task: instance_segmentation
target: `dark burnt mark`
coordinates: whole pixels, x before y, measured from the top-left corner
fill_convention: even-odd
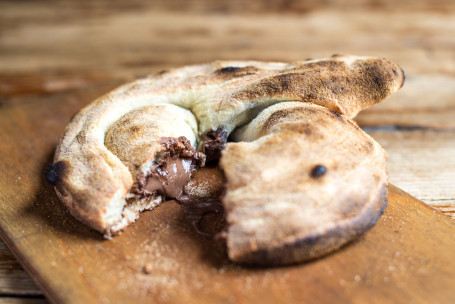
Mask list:
[[[399,75],[398,71],[396,70],[398,69],[392,68],[393,75],[396,77],[400,76]]]
[[[400,87],[401,89],[405,81],[405,73],[403,69],[397,66],[398,67],[392,67],[392,71],[395,78],[400,78],[401,76],[401,82]]]
[[[47,182],[55,186],[63,176],[67,167],[66,163],[63,161],[58,161],[58,162],[51,164],[46,168],[45,173],[45,177]]]
[[[309,136],[312,132],[312,128],[311,125],[302,122],[302,119],[306,119],[306,115],[315,115],[316,111],[311,108],[291,108],[287,109],[283,109],[276,111],[270,115],[263,127],[268,130],[272,128],[273,126],[285,121],[292,124],[292,130],[300,133],[304,133]]]
[[[222,73],[232,73],[240,71],[243,68],[237,67],[227,66],[229,67],[226,67],[219,69],[219,72]]]
[[[280,96],[284,96],[288,97],[293,96],[303,101],[312,101],[321,99],[330,90],[344,94],[347,94],[351,86],[345,86],[343,77],[330,77],[328,72],[334,71],[336,75],[340,75],[340,72],[346,69],[341,61],[330,60],[328,61],[322,61],[305,63],[297,68],[279,75],[268,77],[259,81],[236,93],[232,97],[235,99],[253,99],[265,96],[269,97]]]
[[[236,93],[232,97],[235,99],[252,99],[259,98],[264,96],[271,97],[283,95],[289,97],[291,94],[304,101],[308,100],[307,96],[307,92],[317,91],[312,89],[311,77],[316,75],[315,73],[306,71],[304,72],[289,72],[266,78],[259,81]],[[305,67],[312,65],[310,64],[305,64]]]
[[[382,85],[382,79],[380,77],[376,76],[375,76],[373,77],[372,78],[373,82],[379,87],[383,86]]]
[[[156,74],[158,75],[162,75],[168,73],[168,70],[165,69],[160,71]]]
[[[268,130],[275,125],[288,117],[288,115],[293,113],[292,110],[293,109],[282,109],[277,111],[276,111],[270,115],[266,122],[265,123],[264,128]]]
[[[341,115],[342,114],[340,114],[337,112],[333,110],[329,109],[330,112],[335,118],[344,123],[345,121]]]
[[[272,93],[279,93],[284,91],[285,92],[295,90],[296,85],[298,85],[298,81],[301,77],[302,76],[298,73],[288,73],[279,75],[275,78],[276,82],[273,81],[269,83],[268,88],[268,90]]]
[[[76,116],[79,112],[74,113],[71,117],[70,120],[71,121],[73,121]]]
[[[304,110],[306,114],[317,115],[317,114],[319,111],[312,108],[305,108],[305,110]]]
[[[363,67],[361,72],[364,76],[365,84],[365,89],[368,89],[370,93],[374,99],[379,100],[383,99],[387,96],[389,88],[388,82],[390,78],[390,70],[382,65],[375,62],[366,62],[364,67]]]
[[[400,88],[403,86],[406,78],[404,70],[401,68],[400,69],[402,73],[402,82],[400,86]]]
[[[306,134],[304,135],[310,136],[313,132],[311,124],[305,123],[298,123],[300,124],[295,124],[292,126],[292,130],[301,134]],[[314,135],[317,136],[317,134]]]
[[[216,70],[214,73],[219,77],[222,79],[228,80],[234,78],[255,74],[258,70],[256,67],[251,66],[241,67],[237,67],[229,66]]]
[[[253,268],[260,266],[264,266],[267,265],[269,266],[274,264],[273,259],[273,253],[269,253],[273,250],[262,249],[258,250],[250,253],[248,253],[243,257],[243,261],[239,262],[243,265]]]
[[[373,151],[374,147],[373,143],[369,141],[367,143],[366,141],[365,151],[369,153]]]
[[[221,157],[221,153],[225,146],[228,138],[228,134],[225,130],[221,129],[217,129],[216,131],[210,131],[202,135],[203,143],[202,151],[206,156],[206,163],[209,165],[216,165]]]
[[[139,132],[140,131],[140,127],[139,127],[135,125],[131,127],[130,130],[130,134],[134,134]]]
[[[327,170],[327,168],[325,166],[321,165],[315,165],[311,171],[311,177],[315,178],[319,178],[326,174]]]
[[[287,74],[282,74],[268,78],[240,93],[240,97],[252,98],[256,98],[262,96],[275,96],[286,92],[299,91],[297,87],[301,82],[302,75],[298,73],[285,73]]]
[[[317,244],[323,239],[319,236],[315,235],[311,235],[304,238],[297,239],[293,245],[293,246],[303,248],[310,248]]]
[[[292,256],[292,252],[298,249],[299,251],[304,252],[307,258],[311,258],[311,253],[317,250],[318,245],[324,242],[324,238],[319,235],[311,235],[301,238],[296,238],[291,242],[281,247],[275,248],[268,248],[260,249],[256,251],[248,253],[243,257],[243,261],[240,262],[241,264],[249,267],[268,266],[275,266],[282,265],[283,263],[295,263]]]

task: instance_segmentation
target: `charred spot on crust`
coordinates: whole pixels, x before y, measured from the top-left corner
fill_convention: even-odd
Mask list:
[[[363,76],[364,86],[366,90],[370,94],[373,99],[377,100],[384,99],[387,95],[390,87],[389,82],[391,79],[391,70],[385,63],[372,60],[363,63],[359,66],[360,68],[359,72]]]
[[[315,235],[311,235],[303,238],[296,238],[290,243],[284,245],[284,246],[276,248],[267,248],[261,249],[248,253],[242,257],[242,261],[240,261],[241,264],[254,266],[257,265],[280,265],[283,263],[279,259],[284,259],[285,263],[294,263],[293,258],[289,253],[297,249],[305,254],[308,257],[305,259],[311,259],[311,255],[312,251],[317,250],[317,245],[323,242],[323,237]]]
[[[403,88],[402,87],[405,81],[405,73],[403,69],[397,66],[396,67],[392,67],[393,76],[396,78],[401,78],[401,83],[399,88]]]
[[[227,67],[226,67],[219,69],[219,72],[222,73],[232,73],[240,71],[243,68],[237,67],[229,66]]]
[[[270,94],[274,95],[281,92],[291,90],[295,87],[298,80],[300,76],[298,73],[287,73],[285,74],[281,74],[269,79],[267,79],[261,83],[261,90],[263,90]]]
[[[327,168],[325,166],[321,165],[315,165],[311,171],[311,177],[315,178],[319,178],[326,174],[327,170]]]
[[[222,129],[218,129],[215,131],[210,131],[206,133],[202,136],[204,142],[203,144],[202,151],[206,156],[206,164],[217,164],[221,156],[221,152],[224,148],[226,144],[228,136],[227,132]]]
[[[278,110],[271,114],[267,120],[264,125],[264,129],[269,130],[275,125],[281,122],[288,121],[286,122],[292,123],[292,130],[309,135],[312,133],[312,128],[310,124],[301,122],[302,119],[305,119],[306,115],[310,114],[316,114],[315,110],[311,108],[291,108],[287,109],[282,109]]]
[[[76,116],[79,112],[74,113],[71,117],[70,120],[71,122]]]
[[[58,162],[51,164],[46,168],[45,173],[45,177],[47,182],[55,186],[63,175],[67,167],[66,163],[63,161],[58,161]]]
[[[240,67],[229,66],[227,67],[221,68],[215,71],[214,73],[219,77],[226,80],[238,77],[241,77],[254,74],[258,71],[258,68],[252,66]]]
[[[400,68],[400,69],[402,73],[402,82],[400,86],[400,88],[403,86],[406,78],[404,70]]]
[[[341,115],[341,114],[333,110],[329,109],[330,112],[333,116],[334,117],[341,122],[344,123],[345,121]]]

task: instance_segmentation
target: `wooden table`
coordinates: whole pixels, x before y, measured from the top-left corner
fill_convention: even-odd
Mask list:
[[[400,5],[391,0],[369,1],[330,1],[323,5],[312,1],[251,1],[233,0],[224,2],[206,0],[148,1],[95,1],[59,2],[54,0],[39,2],[0,1],[0,111],[15,108],[19,114],[24,105],[37,104],[50,99],[70,105],[88,103],[94,98],[124,82],[168,67],[205,62],[217,59],[249,59],[287,61],[324,57],[337,53],[382,56],[397,62],[405,70],[407,78],[403,89],[387,101],[359,115],[357,121],[367,132],[384,146],[389,156],[388,164],[391,182],[447,215],[455,218],[455,3],[451,1],[410,1]],[[0,240],[0,303],[46,303],[43,295]],[[53,128],[51,119],[42,123],[48,128]]]

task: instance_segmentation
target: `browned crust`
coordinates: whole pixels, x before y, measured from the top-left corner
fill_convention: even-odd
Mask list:
[[[243,255],[237,262],[243,264],[249,265],[274,266],[297,263],[310,260],[321,257],[334,251],[345,245],[363,234],[375,225],[377,221],[384,211],[388,204],[387,185],[384,184],[379,187],[378,193],[373,196],[372,201],[366,202],[364,212],[346,222],[323,233],[308,235],[296,239],[292,242],[281,247],[252,251]]]
[[[228,143],[221,160],[221,165],[226,175],[226,194],[223,200],[228,222],[227,245],[230,259],[239,263],[262,265],[278,265],[295,263],[321,256],[340,247],[372,227],[387,205],[386,192],[387,179],[385,151],[347,117],[317,105],[293,103],[282,103],[265,109],[241,134],[237,134],[237,139],[247,138],[252,142]],[[316,167],[323,167],[322,173],[314,173]]]
[[[238,127],[247,123],[261,110],[275,103],[286,101],[297,101],[322,105],[338,113],[351,117],[361,110],[374,104],[400,88],[404,79],[404,75],[399,67],[390,61],[383,59],[347,56],[336,56],[328,59],[288,63],[282,63],[247,61],[219,61],[204,65],[190,66],[172,70],[127,84],[99,98],[75,116],[69,124],[57,148],[54,162],[64,164],[62,172],[58,173],[55,182],[57,194],[62,201],[75,216],[95,229],[107,234],[111,233],[111,224],[106,219],[106,213],[111,210],[113,205],[122,203],[135,181],[135,174],[140,162],[152,159],[159,150],[156,145],[136,151],[138,162],[128,163],[126,159],[120,158],[105,146],[105,136],[110,126],[126,114],[156,104],[173,104],[190,110],[198,121],[199,130],[193,128],[194,132],[201,134],[220,129],[225,130],[228,134]],[[168,116],[162,115],[160,124],[169,124]],[[131,132],[137,136],[147,133],[132,128]],[[114,137],[110,142],[114,147],[117,142]],[[311,126],[300,126],[309,130]]]
[[[294,68],[286,70],[276,75],[260,79],[246,86],[243,90],[233,93],[230,98],[241,100],[253,100],[266,97],[285,97],[290,99],[322,105],[349,117],[354,117],[360,110],[370,107],[376,103],[381,101],[396,90],[396,81],[399,80],[399,87],[401,87],[404,80],[404,74],[400,68],[383,59],[369,59],[347,65],[342,61],[338,61],[339,56],[335,56],[329,61],[297,64]]]

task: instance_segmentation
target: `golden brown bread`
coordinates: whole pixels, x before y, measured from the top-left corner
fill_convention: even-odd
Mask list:
[[[373,140],[364,134],[350,119],[361,110],[379,102],[402,86],[405,75],[397,65],[385,59],[337,55],[327,59],[297,62],[288,64],[250,61],[220,61],[209,64],[183,67],[129,83],[99,98],[76,115],[67,127],[55,154],[54,163],[48,168],[47,177],[55,186],[57,194],[73,215],[93,228],[108,235],[118,232],[136,219],[140,211],[151,209],[166,198],[159,192],[145,198],[131,192],[139,175],[150,171],[163,149],[160,138],[185,136],[193,146],[201,148],[203,135],[216,130],[221,130],[235,139],[252,143],[228,143],[221,159],[221,166],[226,174],[227,192],[223,200],[229,223],[227,240],[230,258],[236,261],[256,263],[264,247],[270,256],[266,263],[286,263],[314,257],[314,253],[301,253],[308,248],[308,237],[314,234],[325,249],[310,249],[320,254],[339,246],[373,224],[384,206],[384,189],[386,182],[384,153]],[[284,196],[271,192],[267,200],[254,198],[253,192],[266,190],[273,185],[282,173],[296,188],[285,187],[288,198],[292,201],[309,199],[310,206],[317,201],[313,195],[338,189],[337,183],[348,185],[351,174],[366,180],[365,184],[358,182],[345,189],[344,196],[333,196],[339,203],[332,219],[339,232],[322,225],[311,233],[286,228],[286,216],[294,224],[294,214],[285,215],[285,209],[277,208],[284,223],[276,227],[276,236],[285,239],[272,241],[269,248],[262,246],[268,240],[238,227],[250,211],[257,221],[257,214],[247,208],[238,208],[238,204],[262,203],[273,209],[275,203],[279,205]],[[267,166],[280,158],[283,165],[290,162],[287,157],[304,164],[311,155],[319,155],[317,149],[321,148],[327,157],[324,162],[328,169],[326,175],[318,180],[319,189],[308,187],[302,179],[308,172],[308,166],[301,172],[283,170],[288,167],[271,166],[276,172],[273,180],[260,170],[262,163]],[[306,240],[303,247],[295,245],[296,250],[288,250],[290,235]],[[348,224],[342,224],[339,214],[345,214]],[[239,186],[238,181],[250,182],[249,186]],[[255,172],[262,172],[261,178],[254,179]],[[254,162],[256,156],[266,158],[260,162]],[[340,179],[331,179],[336,171]],[[297,147],[308,150],[303,155]],[[308,207],[305,212],[319,212]],[[364,164],[372,161],[371,167]]]
[[[350,119],[326,108],[317,105],[289,102],[274,105],[264,110],[249,124],[234,135],[235,143],[228,143],[221,159],[221,166],[225,173],[227,181],[223,203],[226,211],[228,224],[227,243],[229,258],[238,262],[268,265],[292,263],[316,257],[334,250],[365,231],[373,225],[387,204],[386,193],[387,178],[385,151]]]

